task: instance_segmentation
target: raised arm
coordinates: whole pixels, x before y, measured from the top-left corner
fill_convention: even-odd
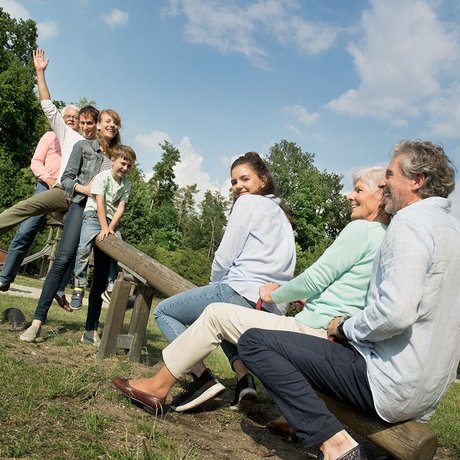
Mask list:
[[[33,57],[37,78],[37,83],[39,94],[40,100],[51,100],[50,93],[46,82],[45,75],[45,71],[49,63],[49,59],[45,59],[44,50],[39,48],[33,51]]]

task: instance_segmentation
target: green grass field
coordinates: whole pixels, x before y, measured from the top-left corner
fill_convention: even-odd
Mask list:
[[[8,325],[0,325],[0,458],[55,459],[94,459],[99,458],[122,459],[191,459],[212,458],[204,455],[200,443],[181,424],[182,434],[178,436],[179,423],[195,423],[193,418],[182,417],[166,423],[147,414],[132,406],[113,391],[109,381],[114,375],[131,376],[149,376],[152,372],[151,366],[159,363],[165,342],[153,320],[149,322],[146,344],[141,363],[130,363],[123,354],[106,360],[97,360],[95,348],[79,344],[87,309],[69,314],[53,304],[43,335],[44,341],[37,344],[26,344],[18,340],[19,333],[8,329]],[[430,423],[430,428],[439,436],[439,445],[447,451],[446,458],[460,458],[460,383],[455,383],[450,389]],[[220,432],[232,426],[238,437],[242,416],[227,409],[219,408],[202,416],[212,419]],[[1,293],[0,298],[0,312],[9,307],[19,307],[30,323],[37,300],[16,297]],[[233,380],[232,373],[222,352],[218,349],[208,358],[210,366],[221,379]],[[269,398],[265,393],[260,403],[270,405]],[[33,281],[38,288],[41,282]]]

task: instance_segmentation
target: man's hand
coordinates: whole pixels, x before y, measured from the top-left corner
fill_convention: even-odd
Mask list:
[[[274,302],[271,297],[271,293],[277,289],[278,289],[279,285],[276,283],[271,282],[260,286],[259,291],[259,296],[261,300],[265,303],[270,303],[270,304],[274,303]]]
[[[48,65],[49,61],[49,59],[45,59],[44,53],[44,49],[36,48],[38,49],[33,51],[33,57],[34,65],[36,72],[44,72],[46,69]]]
[[[57,181],[55,178],[49,177],[44,180],[44,181],[48,186],[49,189],[51,189]]]
[[[328,326],[327,331],[328,340],[333,342],[344,343],[348,342],[348,340],[344,335],[339,332],[338,327],[338,326],[341,321],[346,319],[347,318],[340,316],[338,316],[333,318],[330,322]]]

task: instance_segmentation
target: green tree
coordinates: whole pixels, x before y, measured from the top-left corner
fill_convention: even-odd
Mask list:
[[[124,240],[129,243],[136,245],[142,242],[147,242],[151,236],[152,230],[152,213],[150,209],[149,202],[144,198],[150,194],[149,186],[145,180],[143,172],[137,164],[129,171],[128,178],[132,185],[129,200],[121,222],[121,232]]]
[[[198,192],[197,184],[193,184],[178,189],[175,196],[175,205],[178,212],[178,218],[177,227],[185,236],[188,231],[188,223],[190,219],[196,216],[195,205],[195,196]]]
[[[227,222],[226,213],[228,202],[218,191],[213,192],[208,190],[205,194],[204,198],[200,205],[201,212],[198,220],[199,228],[195,233],[195,244],[201,248],[206,249],[208,257],[211,260],[223,236],[226,223]]]
[[[34,92],[35,74],[31,58],[33,49],[36,48],[37,30],[36,23],[30,19],[26,21],[13,19],[0,7],[0,146],[18,168],[27,166],[34,148],[45,128],[45,120],[36,96]]]
[[[160,207],[166,204],[173,204],[175,193],[179,187],[175,182],[174,166],[180,161],[180,151],[169,142],[165,141],[160,145],[163,150],[162,158],[153,168],[153,175],[149,182],[152,191],[151,194],[151,209]]]
[[[332,241],[349,221],[350,210],[348,202],[342,192],[341,176],[334,173],[321,172],[314,165],[314,154],[304,152],[293,142],[282,140],[281,142],[273,145],[270,150],[267,162],[280,191],[280,195],[285,201],[286,205],[294,220],[297,235],[296,239],[303,251],[315,251],[315,246],[320,245],[324,246],[324,240]]]

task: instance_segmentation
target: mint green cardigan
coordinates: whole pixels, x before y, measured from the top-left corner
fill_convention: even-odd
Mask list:
[[[354,220],[347,225],[332,244],[322,255],[319,259],[302,273],[273,292],[271,296],[275,303],[289,302],[305,298],[309,299],[302,310],[295,316],[297,320],[310,327],[318,329],[326,329],[331,319],[337,316],[351,317],[355,313],[363,309],[366,304],[366,300],[371,272],[375,254],[378,249],[385,234],[387,226],[377,222],[371,222],[364,220]]]

